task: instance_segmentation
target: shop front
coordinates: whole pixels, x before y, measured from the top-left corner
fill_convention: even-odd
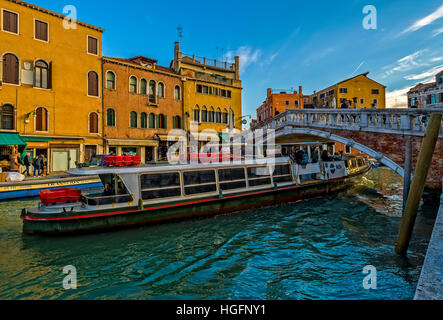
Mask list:
[[[154,140],[132,140],[110,139],[106,139],[106,154],[113,155],[121,156],[126,155],[135,155],[140,156],[143,164],[158,161],[156,156],[159,145],[158,141]]]
[[[18,159],[19,155],[25,152],[26,148],[26,144],[23,140],[18,134],[14,133],[0,133],[0,166],[3,172],[8,172],[12,170],[18,170],[18,166],[17,166],[11,162],[15,160],[13,158]]]

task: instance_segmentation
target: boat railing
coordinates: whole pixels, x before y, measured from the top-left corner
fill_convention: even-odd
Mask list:
[[[83,196],[84,200],[84,202],[88,205],[93,206],[106,205],[120,203],[129,203],[134,201],[133,196],[129,194],[121,195],[116,195],[106,196],[102,194],[91,194],[93,195],[89,195]]]

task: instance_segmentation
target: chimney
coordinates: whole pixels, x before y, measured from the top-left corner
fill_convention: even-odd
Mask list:
[[[302,86],[299,86],[299,94],[302,95]]]
[[[235,56],[235,79],[238,80],[239,80],[240,67],[239,56]]]
[[[267,90],[267,97],[270,97],[272,94],[272,90],[273,89],[269,88]]]
[[[173,67],[176,72],[178,72],[179,66],[179,60],[180,46],[179,42],[175,42],[174,55],[174,63]]]

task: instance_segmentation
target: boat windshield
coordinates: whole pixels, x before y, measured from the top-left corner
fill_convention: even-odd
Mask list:
[[[127,188],[120,177],[115,174],[109,174],[105,175],[100,175],[101,180],[104,186],[103,192],[91,194],[85,196],[86,201],[88,205],[100,205],[120,203],[127,203],[132,201],[133,199]]]

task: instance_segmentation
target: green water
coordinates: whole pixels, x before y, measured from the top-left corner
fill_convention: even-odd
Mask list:
[[[401,179],[388,169],[381,168],[372,171],[360,184],[345,192],[327,197],[269,208],[198,220],[144,227],[114,232],[63,238],[50,238],[26,236],[21,233],[21,221],[19,217],[21,209],[36,204],[35,200],[0,203],[0,299],[412,299],[414,294],[436,213],[432,208],[422,208],[418,218],[408,258],[400,258],[393,250],[401,216]],[[78,290],[63,290],[63,267],[73,265],[77,268]],[[366,264],[377,267],[377,290],[365,290],[361,284],[365,275],[361,272]]]

